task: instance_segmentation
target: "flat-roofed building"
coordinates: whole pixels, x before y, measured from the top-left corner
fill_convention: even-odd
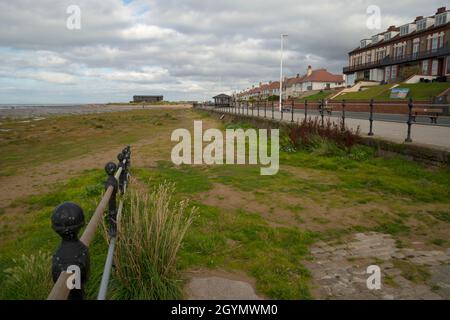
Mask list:
[[[137,96],[134,96],[133,98],[133,102],[138,103],[144,103],[142,102],[149,103],[162,102],[164,99],[165,98],[161,95],[141,95]]]

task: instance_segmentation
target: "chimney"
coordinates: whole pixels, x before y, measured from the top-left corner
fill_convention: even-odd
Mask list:
[[[301,74],[297,73],[296,78],[299,78],[301,76],[299,75]]]
[[[262,82],[260,82],[259,84],[260,88],[262,86]]]
[[[307,76],[310,76],[311,75],[313,70],[312,69],[311,65],[309,65],[307,71]]]
[[[272,84],[272,81],[270,79],[269,84]]]
[[[416,22],[423,19],[423,16],[417,16],[414,21],[415,22]]]
[[[389,32],[392,31],[396,31],[396,29],[397,29],[395,25],[393,25],[389,26],[390,27],[386,30]]]
[[[440,7],[439,9],[438,7],[436,14],[444,13],[446,11],[446,7]]]

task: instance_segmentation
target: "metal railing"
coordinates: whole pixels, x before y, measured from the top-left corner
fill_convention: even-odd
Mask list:
[[[417,122],[416,118],[419,116],[429,117],[431,121],[431,125],[437,124],[437,118],[443,114],[448,114],[449,104],[431,104],[418,102],[414,103],[412,98],[405,102],[401,102],[393,104],[389,103],[376,102],[372,99],[364,103],[360,102],[353,104],[345,100],[339,101],[327,101],[323,99],[315,102],[310,102],[306,100],[300,104],[293,101],[285,101],[278,116],[275,118],[275,108],[278,109],[274,102],[266,101],[249,102],[247,101],[233,101],[230,106],[214,108],[199,104],[193,107],[215,110],[225,113],[241,114],[249,116],[268,118],[265,111],[262,117],[259,112],[255,115],[253,112],[249,115],[249,104],[251,111],[263,105],[264,109],[271,108],[271,120],[287,121],[293,123],[295,122],[295,111],[304,110],[304,119],[311,118],[314,110],[317,111],[316,116],[320,118],[321,125],[325,124],[325,113],[331,117],[333,112],[340,111],[341,116],[338,119],[344,129],[347,121],[346,120],[352,118],[358,120],[369,120],[369,125],[368,136],[374,136],[374,121],[383,121],[405,123],[407,127],[405,142],[409,143],[412,142],[411,133],[412,125]],[[383,107],[394,107],[392,106],[404,108],[402,114],[385,113],[381,112],[377,113],[377,117],[389,115],[394,116],[400,119],[403,118],[403,121],[386,119],[378,120],[374,117],[378,108]],[[349,107],[353,105],[361,106],[366,105],[368,111],[352,111],[367,118],[351,116]],[[291,114],[287,119],[284,115],[287,111]],[[296,121],[300,121],[299,116]]]
[[[52,273],[55,284],[46,300],[76,300],[84,298],[84,288],[89,276],[90,264],[89,248],[108,205],[108,218],[110,243],[98,297],[99,300],[104,300],[106,296],[117,236],[118,225],[123,207],[123,202],[129,179],[129,170],[131,163],[131,149],[128,145],[118,156],[119,164],[109,162],[104,168],[109,177],[105,183],[105,191],[92,217],[79,240],[78,233],[84,225],[84,213],[81,207],[74,203],[68,202],[62,204],[56,208],[52,216],[52,226],[55,232],[59,234],[62,239],[61,244],[53,256],[52,267]],[[117,191],[120,193],[120,201],[118,210],[116,200]]]
[[[357,71],[369,68],[380,67],[401,63],[409,62],[437,57],[444,56],[450,54],[450,46],[445,46],[443,47],[409,54],[405,54],[400,56],[387,56],[379,60],[374,61],[365,63],[358,64],[346,67],[343,68],[343,72],[346,73],[354,71]]]

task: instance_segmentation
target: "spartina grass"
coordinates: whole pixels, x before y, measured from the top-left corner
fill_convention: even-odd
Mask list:
[[[40,251],[35,255],[26,256],[24,255],[18,259],[13,260],[15,266],[5,270],[6,276],[4,281],[1,286],[0,293],[0,299],[11,300],[45,300],[54,285],[51,276],[51,254]]]
[[[189,227],[196,212],[196,208],[188,209],[188,200],[176,201],[172,198],[175,190],[174,184],[165,182],[155,188],[151,194],[132,188],[121,218],[116,255],[115,285],[114,298],[124,299],[168,300],[181,298],[181,283],[177,278],[176,262],[178,252],[182,244],[183,239]]]

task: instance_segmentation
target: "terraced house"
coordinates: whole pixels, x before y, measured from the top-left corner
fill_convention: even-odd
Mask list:
[[[360,41],[360,46],[349,53],[349,65],[342,70],[347,77],[347,85],[352,85],[359,80],[369,80],[383,82],[393,82],[406,79],[413,75],[419,75],[426,79],[438,78],[443,81],[450,80],[450,11],[441,6],[433,16],[426,17],[420,16],[411,22],[398,27],[394,26],[389,27],[386,31]]]
[[[312,70],[314,69],[309,65],[306,74],[304,75],[297,74],[296,77],[288,78],[287,76],[283,81],[283,99],[299,97],[306,92],[310,92],[344,87],[345,83],[344,76],[330,73],[325,69]],[[280,81],[271,81],[266,84],[260,83],[258,87],[253,86],[252,88],[246,91],[239,93],[238,97],[243,100],[249,100],[250,98],[257,99],[266,99],[271,96],[279,96],[280,86]]]

